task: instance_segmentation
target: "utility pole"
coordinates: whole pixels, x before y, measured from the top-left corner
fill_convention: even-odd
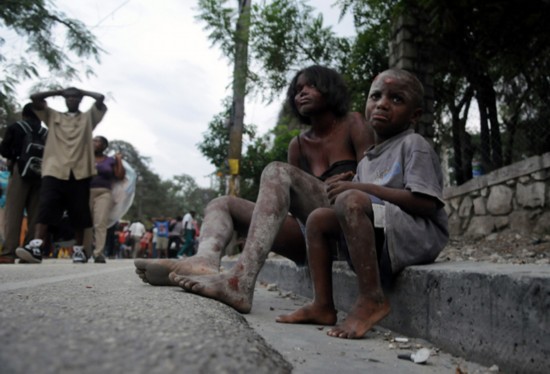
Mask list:
[[[242,139],[244,116],[244,106],[248,66],[248,47],[250,23],[251,0],[239,0],[239,16],[237,22],[235,36],[235,56],[233,76],[233,98],[229,130],[230,134],[229,141],[229,150],[228,154],[229,172],[227,187],[228,195],[239,196],[240,190],[240,182],[239,178],[242,147]]]

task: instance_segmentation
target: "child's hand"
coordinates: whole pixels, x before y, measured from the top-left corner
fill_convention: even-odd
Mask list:
[[[339,181],[351,181],[355,175],[356,174],[352,171],[348,171],[348,172],[341,173],[330,177],[324,182],[329,185]]]
[[[334,204],[334,202],[338,195],[343,192],[347,190],[355,188],[354,187],[355,183],[350,181],[339,181],[332,183],[327,186],[327,194],[331,204]]]

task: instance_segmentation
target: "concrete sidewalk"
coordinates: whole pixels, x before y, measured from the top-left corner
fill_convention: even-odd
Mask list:
[[[133,263],[129,260],[114,260],[104,264],[73,264],[68,260],[45,260],[41,265],[0,265],[0,316],[2,323],[0,331],[0,373],[270,373],[428,373],[455,372],[457,368],[469,373],[485,373],[487,368],[447,354],[424,341],[411,338],[406,344],[392,341],[398,335],[380,327],[360,340],[346,340],[327,337],[323,327],[308,325],[282,325],[274,322],[275,316],[294,310],[306,300],[283,293],[272,287],[257,286],[252,312],[244,317],[221,303],[184,292],[176,287],[155,287],[142,283],[134,273]],[[398,354],[410,352],[420,347],[433,348],[433,354],[425,366],[396,358]]]
[[[389,295],[392,308],[391,315],[381,322],[383,326],[403,334],[425,339],[448,352],[489,366],[496,364],[503,372],[532,373],[548,373],[550,366],[550,265],[504,265],[470,262],[448,262],[407,268],[398,278]],[[258,279],[267,283],[276,283],[280,288],[307,297],[312,297],[311,282],[307,268],[297,267],[290,261],[285,259],[267,261]],[[336,307],[348,312],[357,294],[356,278],[345,263],[335,263],[333,270],[333,281]],[[230,267],[234,261],[226,261],[225,266]]]

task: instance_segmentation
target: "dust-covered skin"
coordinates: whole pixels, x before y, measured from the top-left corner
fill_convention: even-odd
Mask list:
[[[359,296],[347,317],[346,317],[344,321],[327,331],[327,335],[333,337],[349,339],[357,339],[361,338],[373,327],[390,313],[390,305],[388,301],[383,298],[377,301],[374,301],[370,298]]]
[[[307,323],[332,324],[336,322],[335,314],[333,319],[330,311],[334,309],[332,286],[332,265],[331,248],[341,232],[345,235],[349,253],[356,273],[359,286],[359,295],[351,311],[345,320],[327,332],[328,336],[343,338],[361,338],[377,323],[389,314],[390,306],[382,291],[380,280],[373,224],[372,206],[369,196],[362,191],[350,189],[342,192],[335,198],[335,205],[331,208],[320,208],[311,213],[307,222],[308,259],[314,291],[314,298],[313,303],[290,314],[278,318],[276,322],[289,323]]]
[[[198,253],[194,256],[180,260],[170,259],[159,259],[155,260],[137,259],[134,262],[138,276],[145,282],[157,286],[174,286],[169,277],[170,272],[175,272],[179,274],[197,275],[214,274],[219,272],[221,252],[231,240],[234,230],[242,226],[246,226],[249,221],[254,207],[254,203],[241,199],[229,197],[220,197],[211,201],[205,209],[205,217],[201,230],[201,238]]]
[[[329,206],[329,203],[324,183],[312,176],[290,165],[279,162],[273,162],[266,167],[262,175],[261,186],[244,249],[237,262],[227,273],[217,275],[197,277],[172,275],[171,280],[187,291],[216,299],[229,305],[243,313],[248,313],[252,304],[253,292],[257,276],[266,259],[269,252],[283,223],[288,216],[289,211],[294,215],[305,220],[311,211],[318,207]]]
[[[169,279],[169,274],[173,272],[178,275],[196,275],[217,274],[219,270],[222,251],[231,241],[234,229],[242,237],[247,236],[255,205],[254,203],[240,198],[225,196],[212,200],[207,206],[201,232],[201,237],[197,254],[191,257],[179,260],[167,259],[152,260],[146,259],[136,259],[134,262],[138,276],[145,282],[157,286],[178,286]],[[271,250],[288,258],[295,261],[305,261],[305,241],[295,217],[288,215],[284,218],[282,227],[277,234]],[[322,183],[314,178],[317,183]]]
[[[372,203],[367,193],[352,189],[341,193],[336,199],[333,212],[346,239],[348,249],[357,277],[359,295],[351,311],[345,320],[326,333],[330,336],[342,338],[360,338],[377,323],[389,314],[390,306],[384,295],[381,285],[373,221]]]
[[[358,296],[350,313],[344,321],[328,331],[329,336],[341,338],[361,338],[370,329],[390,313],[390,304],[382,291],[374,225],[373,205],[370,196],[375,196],[381,200],[397,205],[412,215],[427,216],[435,213],[437,208],[436,199],[413,193],[405,188],[391,187],[382,184],[342,181],[336,181],[327,185],[327,193],[330,200],[334,205],[332,209],[320,208],[311,213],[307,222],[308,257],[314,292],[314,305],[333,307],[331,245],[343,234],[345,238],[352,265],[357,276],[358,288]],[[377,76],[371,85],[366,106],[366,118],[375,131],[376,139],[375,143],[379,144],[410,128],[421,117],[423,92],[422,85],[411,73],[395,69],[386,71]],[[310,309],[306,311],[300,309],[285,320],[294,323],[304,323],[324,317],[323,309]]]
[[[168,260],[159,260],[149,267],[149,262],[136,261],[137,272],[141,279],[154,285],[171,285],[175,279],[180,287],[218,299],[227,299],[228,304],[238,305],[251,303],[254,281],[269,252],[273,251],[298,263],[304,263],[307,258],[305,240],[297,220],[305,222],[309,213],[315,208],[329,205],[324,184],[317,177],[327,177],[351,180],[355,171],[355,165],[374,142],[372,127],[368,126],[360,113],[349,113],[349,97],[345,83],[341,76],[334,70],[315,65],[302,70],[295,75],[287,93],[287,102],[296,118],[311,127],[290,141],[288,152],[288,164],[277,162],[269,165],[263,172],[257,204],[235,197],[221,197],[211,202],[206,209],[197,255],[174,263]],[[245,247],[239,260],[243,271],[227,279],[238,279],[239,290],[244,290],[246,302],[230,301],[239,299],[237,291],[228,291],[226,275],[219,275],[218,280],[204,276],[196,277],[209,271],[217,273],[224,248],[229,244],[235,230],[239,237],[246,237]],[[236,306],[242,311],[248,307]],[[221,296],[226,289],[228,296]],[[173,274],[167,280],[166,274]]]
[[[219,266],[213,266],[206,257],[194,256],[185,261],[181,261],[174,259],[160,259],[152,260],[135,258],[134,263],[136,267],[136,272],[143,282],[156,286],[174,286],[174,284],[170,281],[169,274],[174,271],[185,272],[192,274],[214,274],[218,272]]]
[[[281,315],[276,318],[276,322],[283,323],[290,323],[328,325],[334,325],[337,320],[337,312],[334,306],[324,305],[320,305],[316,303],[310,303],[301,308],[300,308],[293,312],[285,315]]]

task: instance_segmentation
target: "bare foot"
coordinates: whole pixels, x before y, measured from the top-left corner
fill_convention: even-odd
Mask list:
[[[372,299],[360,298],[356,302],[352,309],[352,310],[344,321],[328,331],[327,335],[334,337],[350,339],[357,339],[361,338],[377,323],[389,314],[390,310],[389,302],[385,299],[380,302],[374,302]]]
[[[249,313],[251,309],[254,289],[253,279],[238,276],[233,273],[226,273],[214,275],[192,276],[179,275],[174,272],[170,274],[170,280],[185,290],[189,292],[217,300],[233,308],[239,312],[244,314]]]
[[[325,325],[334,325],[337,320],[337,313],[334,307],[326,306],[321,306],[311,303],[289,314],[278,316],[275,322],[284,323],[314,324]]]
[[[169,274],[172,272],[183,275],[191,275],[214,274],[218,273],[218,267],[202,257],[195,256],[181,260],[171,259],[157,259],[153,260],[147,259],[135,259],[134,263],[136,267],[136,272],[143,281],[154,286],[178,286],[170,281]]]

